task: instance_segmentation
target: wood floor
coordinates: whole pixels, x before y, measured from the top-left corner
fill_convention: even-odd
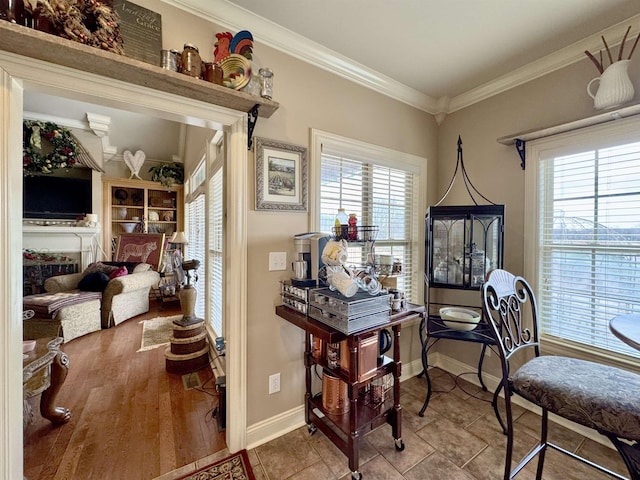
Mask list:
[[[161,311],[153,301],[150,313],[130,319],[116,327],[80,337],[64,345],[62,349],[70,358],[69,372],[55,404],[71,409],[72,417],[69,423],[56,427],[39,416],[24,434],[24,476],[30,480],[118,480],[148,480],[225,448],[224,432],[220,433],[212,411],[219,404],[212,373],[208,368],[185,376],[184,381],[193,381],[195,376],[200,379],[202,387],[185,389],[182,375],[169,374],[165,371],[164,346],[146,352],[136,352],[140,347],[143,319],[179,314],[179,308],[166,304]]]

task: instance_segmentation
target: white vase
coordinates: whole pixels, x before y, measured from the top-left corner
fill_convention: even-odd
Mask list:
[[[628,72],[629,60],[622,60],[614,63],[607,67],[600,77],[596,77],[589,82],[587,86],[587,92],[594,100],[594,108],[599,110],[617,106],[629,101],[634,97],[634,88],[629,77]],[[599,85],[595,96],[591,91],[591,85],[598,80]]]
[[[123,220],[126,219],[127,215],[127,208],[125,207],[123,207],[118,210],[118,215],[119,219]]]

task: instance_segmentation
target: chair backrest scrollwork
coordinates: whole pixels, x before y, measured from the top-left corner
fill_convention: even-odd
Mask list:
[[[516,276],[505,270],[497,269],[490,272],[482,288],[483,310],[484,317],[492,328],[496,340],[501,351],[501,358],[504,362],[503,366],[508,373],[508,361],[511,356],[522,349],[533,348],[535,352],[535,356],[539,356],[539,343],[537,317],[537,307],[535,297],[531,288],[524,278]]]

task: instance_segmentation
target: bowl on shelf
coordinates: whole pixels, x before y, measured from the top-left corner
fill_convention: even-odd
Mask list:
[[[137,222],[123,222],[125,223],[121,223],[122,227],[126,233],[133,233],[133,232],[135,228],[138,224]]]
[[[439,310],[440,316],[442,318],[445,325],[450,328],[462,331],[470,331],[476,328],[481,317],[480,313],[472,310],[456,307],[444,307]]]
[[[23,354],[27,353],[35,349],[36,344],[36,340],[23,340]]]

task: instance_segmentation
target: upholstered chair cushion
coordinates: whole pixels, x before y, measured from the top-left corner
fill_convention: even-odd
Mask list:
[[[540,356],[529,361],[514,373],[510,379],[514,391],[526,399],[556,414],[580,424],[599,431],[611,433],[620,438],[632,440],[640,440],[640,375],[624,370],[596,363],[572,358],[552,356]]]

